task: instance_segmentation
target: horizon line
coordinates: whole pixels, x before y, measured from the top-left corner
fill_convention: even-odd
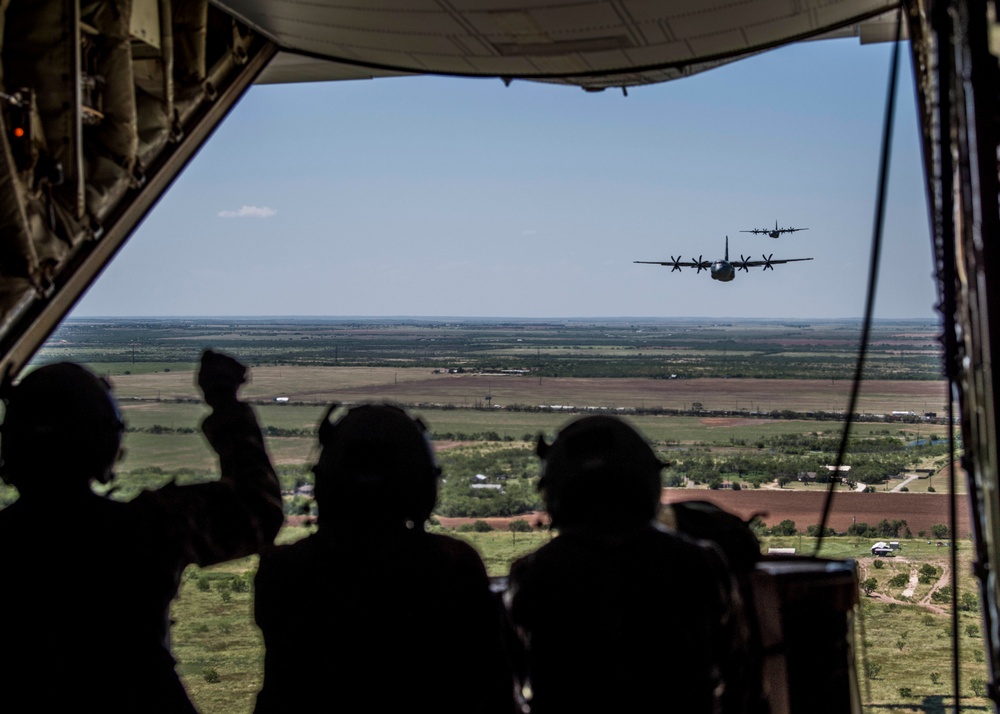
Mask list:
[[[632,315],[610,316],[579,315],[575,316],[558,315],[546,316],[533,316],[497,315],[491,316],[447,315],[329,315],[307,314],[284,314],[280,315],[73,315],[63,318],[62,322],[88,320],[253,320],[387,320],[438,321],[442,320],[475,321],[517,320],[523,321],[570,320],[613,320],[617,321],[628,320],[679,320],[718,321],[722,320],[749,321],[860,321],[864,316],[805,317],[777,316],[773,317],[701,316],[697,315],[683,316],[638,316]],[[873,321],[932,321],[941,319],[940,315],[925,316],[889,317],[874,317]]]

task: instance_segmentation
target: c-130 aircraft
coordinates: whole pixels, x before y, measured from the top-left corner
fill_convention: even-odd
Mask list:
[[[809,228],[800,228],[790,227],[786,228],[778,226],[777,220],[776,219],[774,229],[768,228],[758,228],[740,231],[740,232],[751,233],[756,235],[763,234],[775,239],[779,238],[780,235],[784,233],[792,233],[807,230]]]
[[[739,262],[731,263],[728,254],[728,236],[726,236],[725,258],[714,261],[705,261],[700,255],[698,259],[689,262],[680,260],[680,256],[676,257],[671,256],[670,261],[635,261],[633,263],[671,266],[671,272],[676,271],[680,272],[683,267],[695,268],[698,273],[704,270],[710,270],[711,279],[723,282],[728,282],[734,279],[738,270],[749,272],[750,267],[763,267],[763,270],[773,270],[773,265],[812,260],[812,258],[780,259],[776,260],[772,259],[773,254],[766,256],[762,256],[763,260],[751,260],[741,254]]]
[[[595,92],[680,80],[797,40],[857,37],[869,43],[892,39],[899,7],[911,49],[943,330],[944,368],[960,413],[964,464],[973,508],[975,574],[980,583],[989,697],[1000,704],[1000,503],[998,494],[1000,401],[998,363],[989,356],[1000,353],[998,252],[990,237],[1000,234],[1000,181],[994,160],[1000,143],[997,61],[989,40],[996,28],[995,4],[976,0],[813,0],[702,1],[695,10],[689,3],[606,0],[567,4],[537,0],[443,3],[427,0],[376,4],[295,3],[277,0],[36,0],[0,4],[0,259],[0,374],[18,374],[253,83],[342,81],[432,74],[565,85]],[[758,599],[766,616],[782,618],[763,675],[773,714],[863,711],[851,639],[858,594],[856,571],[849,560],[835,573],[829,561],[765,562],[754,571],[768,587]],[[958,656],[951,687],[941,687],[941,698],[960,702]],[[815,640],[816,621],[841,642]],[[958,588],[954,587],[952,608],[958,637]],[[708,269],[678,260],[676,267]]]

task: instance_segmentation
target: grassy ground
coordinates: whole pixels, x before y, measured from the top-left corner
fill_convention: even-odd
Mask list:
[[[685,416],[663,416],[640,415],[626,417],[652,441],[727,446],[734,440],[752,443],[757,439],[787,434],[834,433],[838,431],[838,423],[806,420],[779,420],[758,418],[716,419]],[[541,432],[552,435],[565,423],[577,415],[474,409],[418,409],[413,410],[424,419],[433,433],[470,433],[493,431],[501,436],[519,439],[528,434],[533,436]],[[158,425],[171,428],[196,427],[206,413],[204,407],[196,403],[122,401],[122,410],[127,426],[142,429]],[[322,416],[325,405],[266,404],[254,406],[262,424],[279,428],[313,430]],[[852,430],[852,436],[863,437],[885,433],[886,425],[857,425]],[[921,425],[921,436],[940,431],[943,427]]]
[[[245,393],[251,399],[272,400],[277,397],[288,397],[292,400],[325,403],[336,400],[391,399],[408,403],[438,403],[469,407],[482,403],[488,394],[495,405],[560,405],[686,409],[698,401],[705,409],[753,412],[789,409],[799,411],[842,411],[846,406],[850,385],[848,380],[719,379],[577,378],[434,373],[429,368],[357,367],[293,367],[261,366],[253,368]],[[860,413],[885,414],[895,410],[944,413],[946,386],[940,381],[873,380],[865,382],[859,401]],[[196,398],[193,372],[179,364],[169,370],[144,370],[144,365],[120,363],[115,367],[103,363],[95,366],[112,376],[116,394],[126,401],[130,398]]]
[[[824,554],[828,557],[857,559],[861,575],[875,574],[880,584],[871,597],[859,592],[859,606],[854,626],[862,697],[867,713],[919,714],[943,714],[951,692],[950,606],[946,604],[934,609],[912,602],[897,602],[902,590],[886,585],[893,574],[911,572],[926,562],[936,567],[941,578],[947,567],[947,551],[918,540],[905,541],[899,558],[882,560],[883,568],[876,569],[865,539],[838,537],[825,540]],[[254,697],[262,680],[262,643],[252,620],[252,592],[222,592],[233,576],[245,577],[256,569],[256,558],[248,558],[201,571],[192,567],[185,575],[180,598],[174,603],[174,649],[185,684],[203,714],[239,714],[252,711]],[[972,679],[986,679],[980,615],[976,609],[962,613],[959,634],[963,707],[969,711],[990,711],[986,698],[973,696]],[[511,561],[548,541],[548,532],[517,533],[498,532],[453,534],[478,548],[491,575],[505,574]],[[970,567],[972,548],[966,540],[960,543],[960,592],[975,592]],[[764,539],[764,547],[798,547],[801,552],[811,552],[813,539],[797,537]],[[308,532],[304,528],[285,528],[279,536],[281,542],[293,541]],[[920,600],[934,584],[921,584],[911,599]],[[872,676],[865,676],[865,661]]]
[[[226,596],[218,587],[236,575],[244,577],[256,570],[256,558],[247,558],[204,570],[192,567],[186,572],[180,595],[173,605],[173,649],[178,671],[198,709],[204,713],[235,714],[252,711],[254,700],[263,680],[263,643],[252,617],[252,592],[229,592]],[[208,590],[202,590],[198,584],[203,577],[208,583]]]
[[[706,408],[745,412],[731,419],[640,415],[630,420],[653,441],[693,448],[728,449],[733,444],[772,436],[838,430],[836,422],[771,420],[749,415],[751,411],[779,409],[840,411],[846,405],[847,380],[695,379],[596,379],[432,374],[429,368],[255,366],[246,396],[268,402],[256,408],[263,424],[281,429],[314,429],[325,404],[333,399],[355,401],[369,398],[465,405],[461,410],[422,409],[433,433],[470,433],[490,431],[515,439],[542,431],[551,436],[571,416],[560,413],[536,413],[477,408],[489,394],[494,404],[546,404],[686,408],[698,401]],[[890,578],[926,561],[943,570],[947,552],[923,541],[906,541],[904,557],[875,570],[866,539],[827,538],[824,556],[857,558],[863,574],[871,573],[880,583],[872,598],[862,594],[857,643],[867,659],[882,666],[863,689],[868,712],[942,712],[942,698],[950,689],[949,616],[904,599],[902,589],[888,584]],[[246,578],[257,566],[252,557],[203,571],[194,568],[186,574],[179,599],[174,605],[174,649],[185,684],[202,712],[250,712],[261,681],[262,645],[251,615],[252,594],[227,587],[234,577]],[[112,377],[129,426],[143,430],[158,425],[173,429],[196,427],[205,412],[201,405],[154,400],[197,397],[191,361],[125,362],[92,363],[97,371]],[[155,434],[132,432],[125,437],[129,454],[119,469],[125,473],[155,466],[169,471],[181,467],[207,473],[216,470],[215,458],[199,434]],[[865,384],[860,410],[875,414],[899,410],[943,412],[943,382],[871,381]],[[505,575],[511,561],[549,540],[549,533],[456,533],[478,548],[491,575]],[[971,694],[969,679],[985,676],[981,636],[966,631],[981,622],[977,611],[963,613],[960,631],[963,692]],[[316,458],[314,437],[268,438],[269,449],[276,463],[306,463]],[[876,435],[902,427],[923,437],[942,434],[943,427],[860,423],[852,429],[855,436]],[[766,545],[812,551],[812,539],[797,537],[767,539]],[[911,483],[909,489],[946,491],[945,478],[936,477]],[[968,563],[972,548],[963,542],[962,591],[973,592]],[[301,538],[306,529],[284,529],[280,541]],[[909,599],[920,601],[932,585],[919,583]],[[272,402],[280,395],[313,403],[305,406]],[[561,356],[596,354],[588,349],[559,349]],[[985,699],[969,698],[969,708],[987,710]],[[531,347],[524,354],[546,355],[545,348]],[[599,354],[618,354],[622,348],[606,347]],[[149,477],[142,485],[156,485],[159,477]],[[687,349],[685,355],[696,356],[704,351]],[[793,486],[821,490],[821,486]]]

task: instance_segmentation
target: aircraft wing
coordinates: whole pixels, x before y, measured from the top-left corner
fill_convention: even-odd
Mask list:
[[[676,269],[685,267],[690,268],[707,268],[711,266],[711,261],[702,261],[701,263],[693,261],[681,261],[633,261],[634,263],[641,264],[649,264],[665,266],[670,266]]]
[[[762,266],[766,269],[772,265],[814,260],[811,258],[785,259],[772,259],[766,258],[763,260],[749,261],[734,261],[733,263],[736,267],[743,268],[760,267]]]
[[[742,230],[739,232],[744,232],[756,234],[765,233],[767,232],[767,230],[761,229],[752,229],[750,230]]]

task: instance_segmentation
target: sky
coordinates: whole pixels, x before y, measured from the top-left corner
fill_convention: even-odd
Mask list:
[[[81,316],[341,316],[844,318],[863,314],[891,44],[862,46],[855,40],[828,40],[788,46],[679,81],[600,93],[532,82],[424,77],[252,87],[71,314]],[[876,317],[934,318],[936,297],[909,48],[903,50]],[[728,235],[730,257],[815,258],[807,262],[741,272],[730,284],[713,281],[704,273],[632,263],[636,260],[721,259]],[[740,231],[775,225],[809,228],[777,240]]]

